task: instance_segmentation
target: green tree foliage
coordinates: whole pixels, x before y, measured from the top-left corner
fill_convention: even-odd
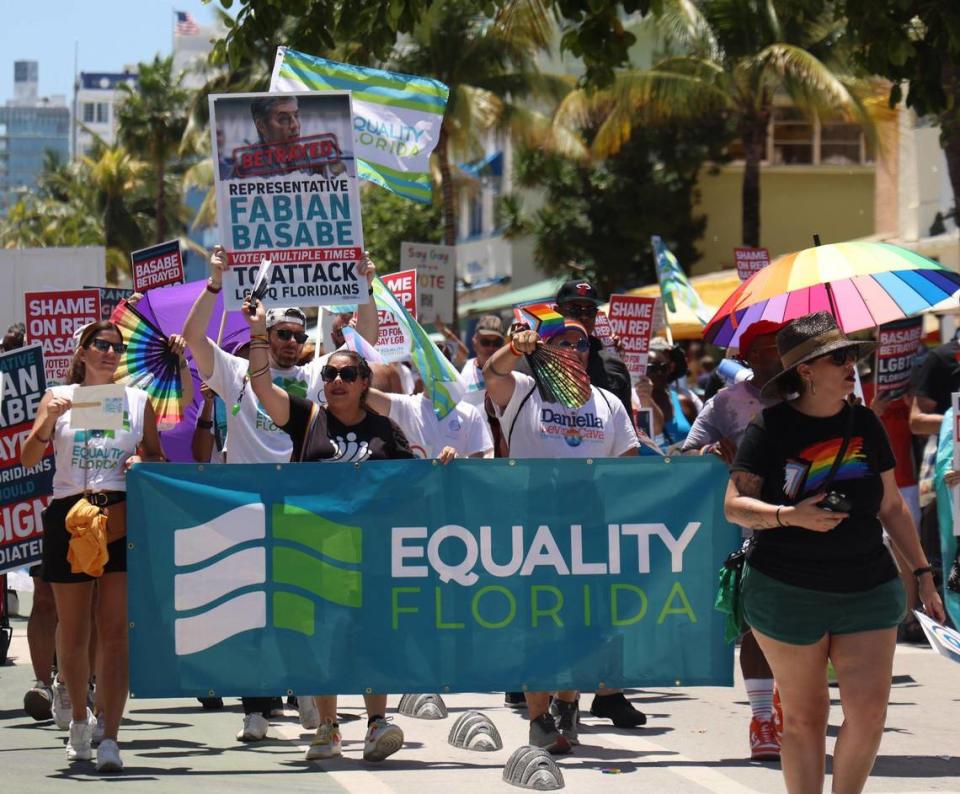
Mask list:
[[[857,56],[866,69],[891,81],[890,106],[895,106],[903,97],[903,88],[908,85],[906,104],[921,115],[934,114],[941,128],[941,143],[945,153],[956,205],[960,191],[960,4],[954,0],[845,0],[843,6],[847,19],[847,29],[857,46]]]
[[[561,274],[571,260],[582,266],[606,293],[656,281],[650,235],[660,234],[686,268],[701,258],[695,246],[705,227],[706,218],[695,214],[697,176],[706,161],[721,162],[732,132],[723,116],[704,117],[699,125],[667,124],[634,129],[618,153],[597,164],[577,163],[561,157],[527,149],[519,152],[515,166],[515,178],[520,185],[545,189],[545,205],[528,217],[517,211],[516,197],[510,197],[501,205],[513,230],[533,233],[537,261],[548,273]]]
[[[442,238],[442,227],[438,203],[427,205],[408,200],[371,184],[365,184],[361,190],[361,206],[365,247],[376,264],[380,273],[396,272],[399,268],[401,243],[408,242],[440,243]]]

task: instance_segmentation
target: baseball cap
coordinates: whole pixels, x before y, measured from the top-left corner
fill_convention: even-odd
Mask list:
[[[503,339],[504,335],[502,329],[502,323],[499,317],[492,315],[485,315],[479,319],[475,328],[475,334],[482,335],[494,335]]]
[[[305,328],[306,322],[306,316],[299,308],[293,307],[285,308],[273,308],[267,311],[266,316],[266,327],[268,330],[279,323],[295,323],[300,325]]]
[[[739,351],[741,355],[745,356],[749,354],[751,346],[759,336],[776,334],[783,327],[782,324],[765,320],[761,320],[752,324],[741,334],[739,342]]]
[[[585,279],[569,279],[560,288],[556,297],[556,303],[559,304],[570,301],[590,301],[598,305],[603,303],[595,286]]]

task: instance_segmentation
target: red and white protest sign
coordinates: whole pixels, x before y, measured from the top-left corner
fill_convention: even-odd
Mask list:
[[[614,349],[614,343],[612,331],[609,320],[605,312],[598,310],[595,322],[594,334],[601,342],[605,349]]]
[[[620,337],[623,346],[625,363],[634,381],[645,375],[650,341],[654,330],[656,298],[622,295],[614,295],[610,297],[609,310],[609,321],[613,335]]]
[[[98,289],[84,289],[67,291],[29,292],[24,295],[27,338],[28,343],[40,343],[43,351],[47,386],[65,383],[74,351],[73,335],[76,330],[90,323],[100,321],[100,293]]]
[[[147,248],[131,252],[133,289],[137,292],[143,293],[153,288],[174,284],[183,284],[185,276],[183,259],[179,241],[172,240]]]
[[[764,248],[736,247],[734,250],[734,256],[739,278],[741,282],[746,280],[769,264],[770,262],[768,249]]]
[[[923,319],[918,317],[890,323],[880,327],[878,337],[878,346],[876,352],[876,366],[875,385],[877,394],[886,393],[893,397],[906,391],[909,386],[912,367],[921,343]]]
[[[411,344],[400,325],[392,313],[381,309],[378,313],[379,317],[379,331],[376,347],[385,361],[390,362],[410,359]],[[417,317],[417,270],[412,269],[381,276],[381,280],[391,291],[403,307],[415,318]]]

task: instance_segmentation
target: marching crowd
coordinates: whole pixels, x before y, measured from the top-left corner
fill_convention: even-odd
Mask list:
[[[654,338],[645,376],[634,384],[617,350],[597,339],[595,324],[602,297],[589,281],[572,278],[555,297],[564,327],[546,340],[522,325],[505,332],[500,316],[480,317],[468,347],[441,324],[441,345],[460,369],[465,396],[452,412],[438,419],[413,367],[372,363],[344,346],[320,356],[304,356],[307,318],[299,308],[244,307],[251,339],[237,350],[224,350],[205,335],[227,264],[219,248],[211,258],[210,277],[172,346],[178,354],[188,347],[204,385],[192,450],[196,461],[227,463],[343,462],[420,457],[448,462],[458,457],[585,458],[663,454],[717,455],[731,466],[725,512],[748,540],[740,594],[746,626],[741,641],[740,663],[750,704],[749,747],[754,760],[781,760],[788,791],[792,794],[822,790],[828,708],[828,667],[840,682],[844,719],[833,756],[834,792],[860,792],[869,774],[883,733],[897,633],[916,629],[903,618],[919,602],[936,621],[946,619],[938,589],[939,539],[932,485],[922,506],[921,448],[934,455],[952,392],[960,389],[958,343],[952,341],[916,364],[911,392],[890,400],[870,385],[870,343],[847,338],[826,312],[809,315],[781,326],[761,320],[742,333],[737,354],[753,377],[725,385],[701,345],[683,347]],[[127,693],[125,472],[139,461],[164,461],[153,411],[144,391],[126,387],[126,419],[121,432],[73,430],[68,419],[75,387],[111,383],[125,346],[122,334],[111,322],[97,322],[78,331],[69,384],[48,389],[22,454],[24,467],[35,465],[52,443],[56,461],[53,499],[44,514],[43,562],[33,572],[36,596],[27,634],[38,684],[23,698],[26,711],[36,719],[52,719],[68,733],[67,759],[90,760],[96,745],[98,771],[123,769],[117,739]],[[530,744],[561,755],[578,743],[579,692],[505,693],[506,704],[527,709]],[[591,382],[589,398],[579,409],[546,402],[524,358],[542,344],[572,352]],[[315,732],[306,758],[324,760],[342,752],[336,695],[298,697],[301,723]],[[404,731],[387,717],[387,693],[364,696],[368,719],[363,758],[378,762],[401,749]],[[107,559],[87,559],[70,545],[82,500],[106,518]],[[624,728],[640,727],[647,720],[618,689],[594,692],[589,711]],[[266,736],[275,698],[245,697],[238,741],[257,742]],[[379,327],[373,301],[334,323],[334,342],[342,346],[345,325],[374,345]],[[542,422],[545,408],[565,417],[591,416],[590,433],[556,433]],[[865,386],[865,402],[852,397],[858,367]],[[372,283],[375,267],[366,259],[359,270]],[[940,480],[952,486],[960,477],[947,467]],[[955,565],[948,587],[960,587]]]

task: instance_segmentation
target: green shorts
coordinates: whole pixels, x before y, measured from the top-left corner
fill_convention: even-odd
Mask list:
[[[772,578],[745,564],[743,575],[741,599],[744,616],[748,625],[760,633],[782,642],[798,645],[808,645],[818,642],[825,634],[845,634],[894,628],[902,621],[906,613],[906,595],[899,577],[866,591],[843,593],[826,592],[799,587]]]

